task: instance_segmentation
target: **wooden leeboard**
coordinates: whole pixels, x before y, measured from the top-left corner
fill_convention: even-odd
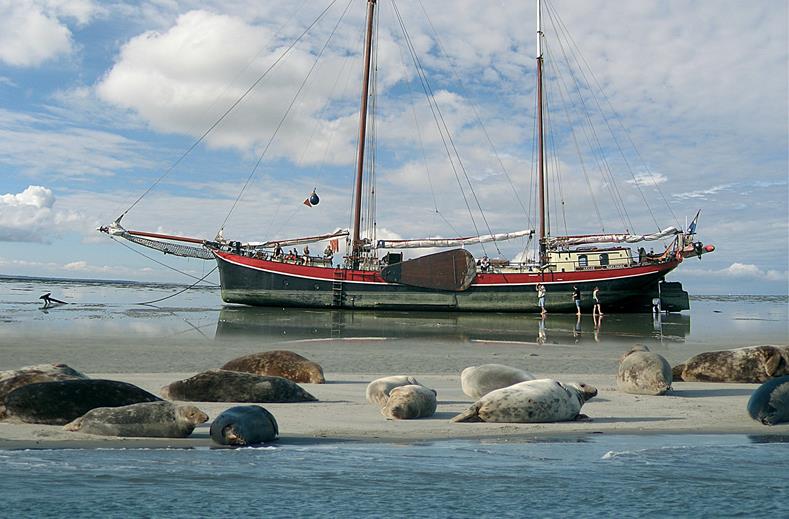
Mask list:
[[[433,289],[455,291],[464,291],[470,286],[476,275],[476,268],[473,256],[464,249],[455,249],[424,256],[384,267],[381,271],[381,276],[388,282]]]

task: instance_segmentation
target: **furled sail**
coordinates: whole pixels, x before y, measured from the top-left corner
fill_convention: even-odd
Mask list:
[[[546,237],[546,244],[552,248],[579,245],[601,243],[635,243],[643,241],[652,241],[661,239],[679,234],[683,234],[681,230],[672,226],[658,232],[644,235],[624,234],[609,234],[591,235]]]
[[[333,232],[321,235],[289,239],[275,240],[259,243],[247,243],[244,245],[256,248],[274,248],[277,244],[282,247],[287,246],[312,243],[349,236],[350,232],[346,229],[338,229]]]
[[[456,247],[495,241],[503,241],[526,236],[532,236],[535,231],[531,229],[521,231],[460,238],[444,238],[409,240],[378,240],[376,246],[379,249],[414,248],[449,247]]]

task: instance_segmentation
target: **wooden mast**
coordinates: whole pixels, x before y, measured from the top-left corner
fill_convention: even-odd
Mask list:
[[[374,11],[376,0],[367,0],[367,20],[364,55],[364,63],[359,126],[359,133],[354,198],[354,213],[351,257],[354,269],[357,266],[362,247],[360,235],[361,217],[361,207],[366,130],[367,120],[367,107],[370,77],[370,70],[373,24]]]
[[[545,265],[547,261],[545,237],[546,239],[545,208],[544,150],[543,127],[543,101],[542,88],[543,84],[542,71],[543,60],[542,49],[542,39],[543,35],[541,13],[541,0],[537,0],[538,9],[537,18],[537,144],[538,166],[539,202],[539,236],[540,264]]]

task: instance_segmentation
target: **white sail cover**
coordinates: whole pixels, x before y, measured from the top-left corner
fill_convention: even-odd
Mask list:
[[[281,246],[288,246],[312,243],[348,236],[351,233],[346,229],[338,229],[330,233],[314,236],[289,239],[275,240],[259,243],[246,243],[247,246],[258,248],[273,248],[278,244]]]
[[[376,246],[379,249],[414,248],[451,247],[456,247],[495,241],[503,241],[526,236],[532,236],[535,231],[531,229],[521,231],[460,238],[441,238],[429,239],[407,240],[378,240]]]
[[[546,242],[549,247],[554,247],[601,243],[635,243],[643,241],[653,241],[683,233],[677,228],[672,226],[658,232],[644,235],[622,234],[611,234],[572,236],[546,237]]]

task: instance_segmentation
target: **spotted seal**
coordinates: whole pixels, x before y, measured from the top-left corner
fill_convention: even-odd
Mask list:
[[[532,423],[569,421],[579,418],[580,409],[586,401],[597,395],[597,388],[584,384],[565,384],[553,379],[539,379],[523,382],[493,391],[485,395],[464,412],[452,418],[452,422]]]
[[[160,398],[134,385],[119,381],[95,379],[75,379],[61,381],[32,383],[16,389],[6,396],[5,403],[8,416],[17,418],[28,423],[63,425],[76,419],[93,409],[101,407],[118,407],[143,402],[161,401]]]
[[[381,410],[382,414],[389,419],[411,419],[427,417],[431,416],[435,413],[437,405],[436,391],[420,385],[412,385],[414,384],[395,387],[390,391],[388,400]]]
[[[126,437],[142,437],[183,438],[187,437],[192,433],[196,426],[207,421],[209,417],[197,407],[190,405],[178,405],[164,401],[133,404],[119,407],[103,407],[90,410],[84,415],[64,425],[65,430],[96,435]]]
[[[294,402],[317,401],[315,397],[303,389],[297,384],[282,377],[257,375],[248,373],[224,370],[210,370],[186,379],[174,382],[162,388],[160,392],[165,398],[173,400],[209,402]]]
[[[66,380],[86,379],[90,378],[65,364],[40,364],[20,368],[15,370],[0,371],[0,419],[5,418],[6,414],[4,403],[4,399],[9,393],[18,388],[28,384],[42,382],[48,382]]]
[[[526,371],[516,368],[499,364],[484,364],[479,366],[473,366],[465,368],[461,373],[461,383],[462,391],[468,396],[472,398],[477,399],[494,390],[504,388],[520,382],[536,379],[534,375]]]
[[[366,389],[366,398],[368,402],[375,404],[381,407],[385,406],[391,391],[397,387],[407,385],[421,385],[413,376],[390,376],[377,379],[369,383]]]
[[[318,364],[292,351],[280,350],[275,350],[247,355],[234,359],[226,363],[221,369],[235,371],[253,373],[259,375],[279,376],[295,382],[320,384],[325,383],[325,379],[322,367]]]
[[[276,440],[278,435],[278,425],[274,416],[263,407],[255,405],[231,407],[216,417],[210,426],[210,435],[213,441],[221,445],[234,445],[238,446],[253,445]]]
[[[684,363],[674,366],[672,370],[674,381],[763,383],[772,378],[789,375],[789,346],[762,345],[746,347],[730,350],[706,352],[693,356]]]
[[[789,422],[789,376],[783,376],[767,381],[755,390],[751,396],[747,405],[747,410],[752,418],[766,425],[773,425],[785,422]]]
[[[617,377],[617,384],[618,390],[627,393],[649,395],[663,395],[671,389],[672,379],[672,368],[666,359],[660,355],[652,352],[645,346],[637,345],[621,356]]]

